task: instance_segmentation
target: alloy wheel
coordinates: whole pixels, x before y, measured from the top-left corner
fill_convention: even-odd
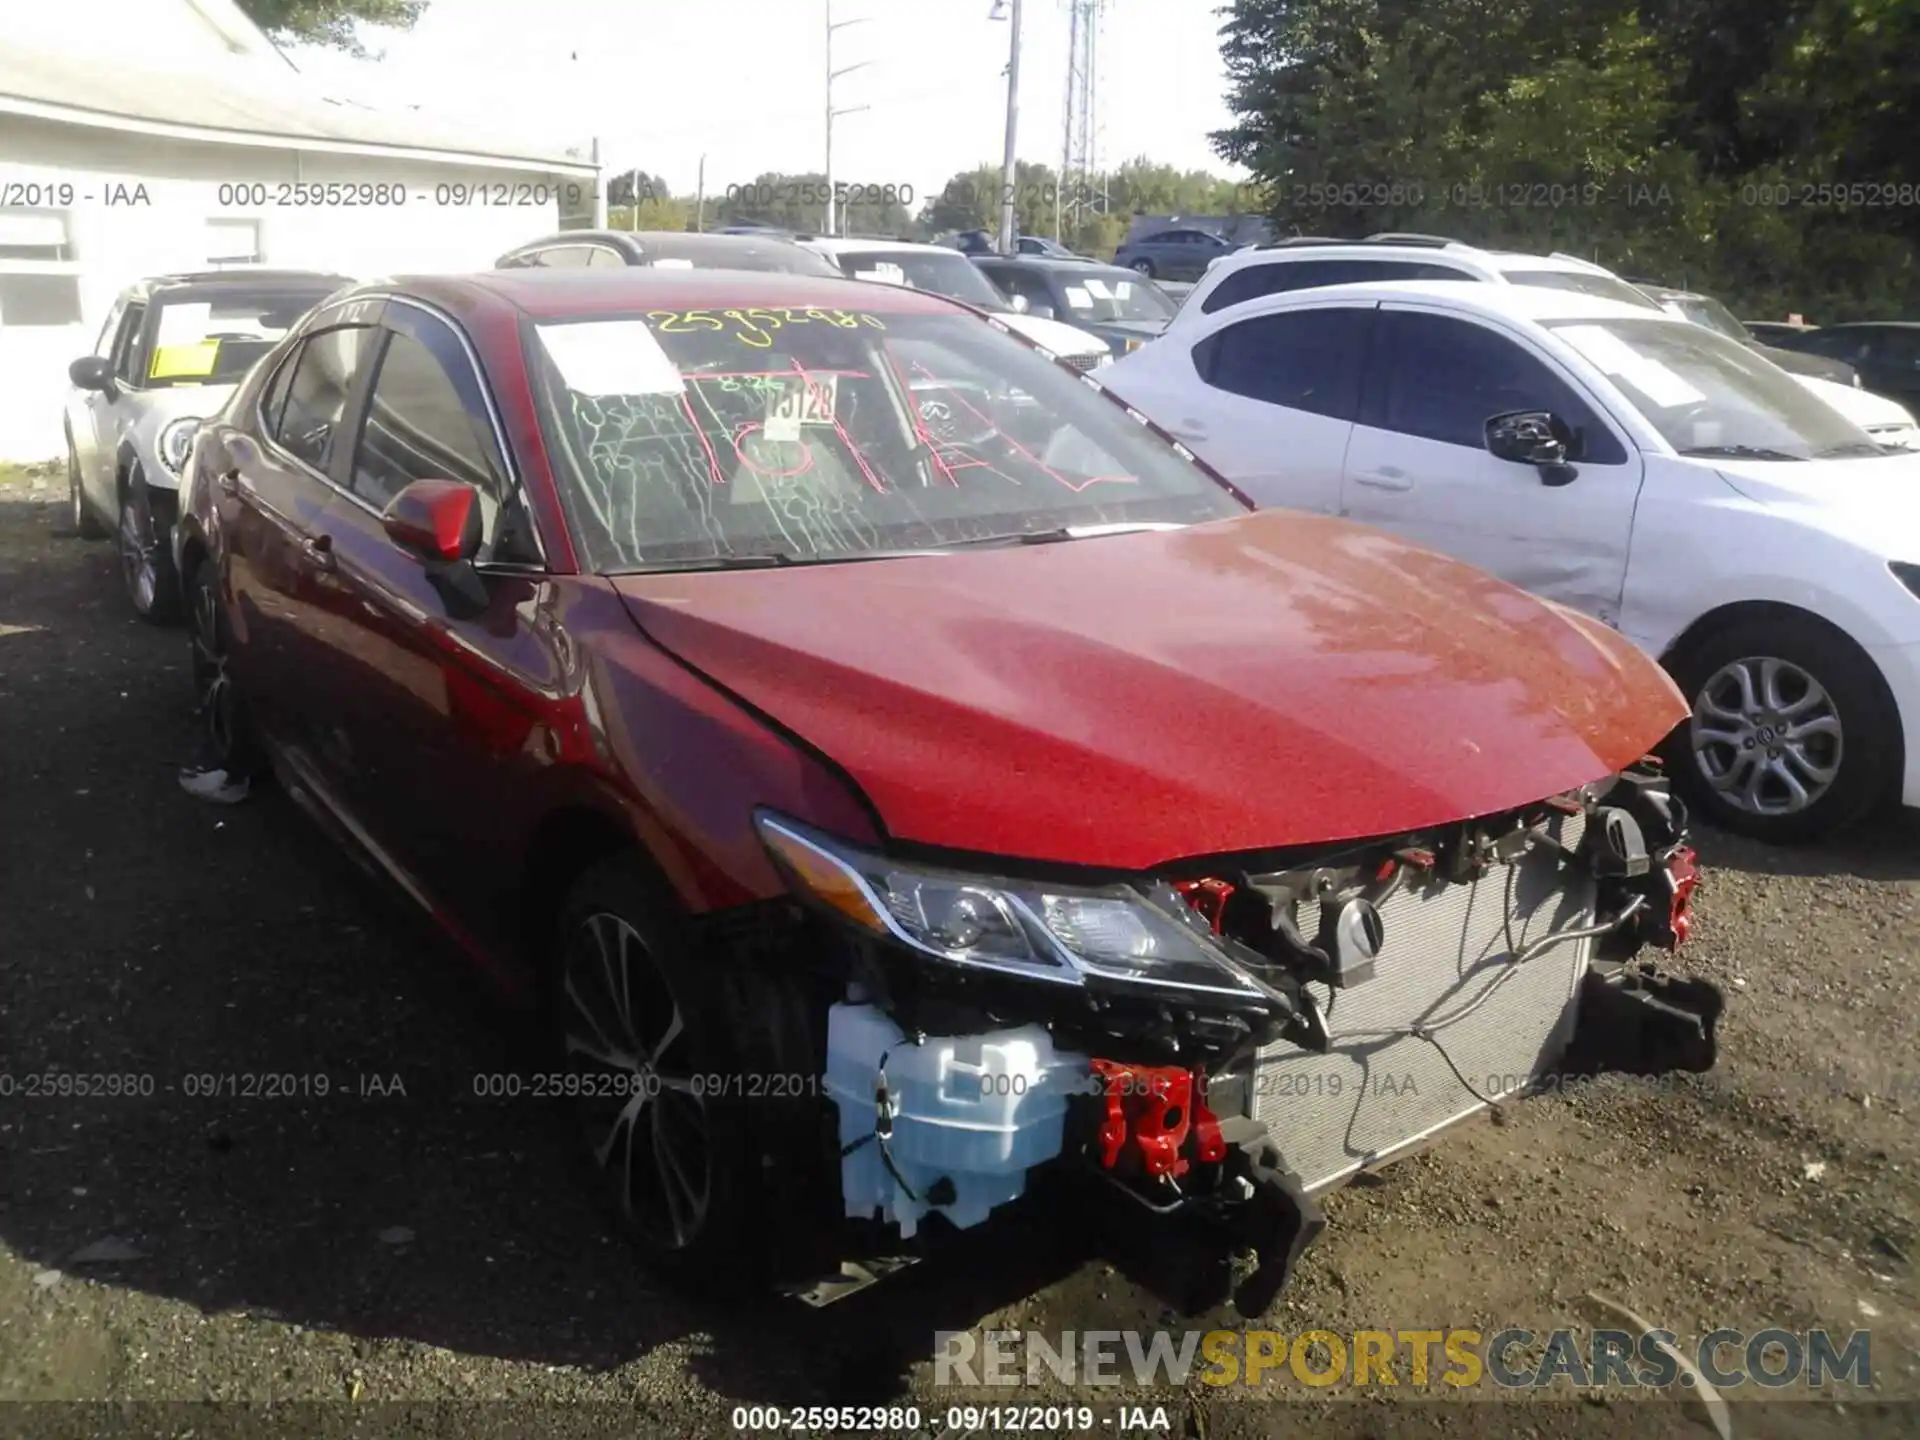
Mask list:
[[[131,489],[120,505],[119,547],[122,573],[130,599],[143,615],[152,609],[158,591],[157,540],[154,534],[150,504],[136,491]]]
[[[564,962],[561,1027],[567,1064],[577,1080],[578,1101],[594,1158],[611,1182],[624,1218],[651,1243],[670,1251],[686,1250],[701,1238],[712,1204],[712,1138],[702,1089],[692,1077],[685,1017],[678,999],[644,939],[628,921],[610,912],[590,914],[569,937]]]
[[[1730,805],[1754,816],[1776,817],[1800,813],[1819,801],[1839,777],[1844,750],[1841,719],[1832,698],[1818,680],[1804,668],[1777,657],[1746,657],[1726,663],[1707,680],[1695,698],[1690,733],[1695,760],[1705,781]]]

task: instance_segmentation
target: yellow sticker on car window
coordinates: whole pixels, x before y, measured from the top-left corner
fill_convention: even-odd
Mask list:
[[[154,379],[205,377],[211,375],[216,367],[220,344],[216,339],[192,344],[159,347],[155,350],[149,374]]]

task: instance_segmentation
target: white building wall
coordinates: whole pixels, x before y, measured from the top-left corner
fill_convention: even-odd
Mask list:
[[[55,4],[36,3],[32,0],[11,0],[4,5],[7,42],[59,53],[71,50],[83,34],[86,52],[100,57],[123,56],[154,68],[231,61],[235,55],[234,43],[221,35],[220,27],[203,17],[191,0],[61,0]],[[272,63],[291,74],[284,61],[272,55]]]
[[[0,115],[0,218],[0,226],[22,216],[15,203],[35,199],[64,217],[78,282],[81,319],[67,325],[0,325],[0,461],[32,461],[64,453],[60,417],[69,361],[91,351],[116,293],[145,275],[206,268],[217,255],[230,254],[241,222],[258,222],[262,261],[271,266],[333,270],[357,279],[408,273],[453,273],[487,268],[495,256],[516,244],[560,227],[560,186],[591,194],[592,179],[401,160],[179,141]],[[387,186],[406,195],[404,203],[349,205],[338,195],[281,191],[291,185]],[[47,187],[73,187],[70,205],[48,204],[63,197]],[[0,248],[0,273],[23,269]],[[110,203],[144,190],[147,203]],[[50,267],[32,261],[23,268],[44,274]]]

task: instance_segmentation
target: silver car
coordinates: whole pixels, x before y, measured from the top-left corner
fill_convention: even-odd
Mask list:
[[[117,298],[99,336],[95,353],[72,362],[68,372],[74,388],[65,407],[70,502],[75,530],[83,538],[102,538],[110,525],[118,537],[123,581],[134,610],[155,622],[171,621],[180,611],[181,589],[174,565],[170,533],[177,515],[180,475],[199,421],[217,411],[244,376],[310,308],[353,280],[324,272],[236,268],[149,278],[132,285]]]

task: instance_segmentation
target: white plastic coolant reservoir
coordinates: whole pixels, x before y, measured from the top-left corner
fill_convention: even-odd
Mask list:
[[[880,1010],[868,1004],[835,1004],[829,1012],[826,1087],[838,1107],[840,1144],[854,1147],[842,1159],[842,1182],[846,1213],[853,1218],[881,1217],[897,1224],[903,1237],[914,1235],[920,1217],[935,1208],[957,1227],[976,1226],[996,1207],[1020,1196],[1030,1168],[1058,1155],[1063,1147],[1068,1097],[1087,1086],[1087,1057],[1055,1049],[1051,1034],[1041,1025],[964,1036],[928,1037],[916,1045]],[[884,1156],[877,1130],[876,1083],[883,1058],[892,1128]],[[888,1155],[911,1195],[887,1168]]]

